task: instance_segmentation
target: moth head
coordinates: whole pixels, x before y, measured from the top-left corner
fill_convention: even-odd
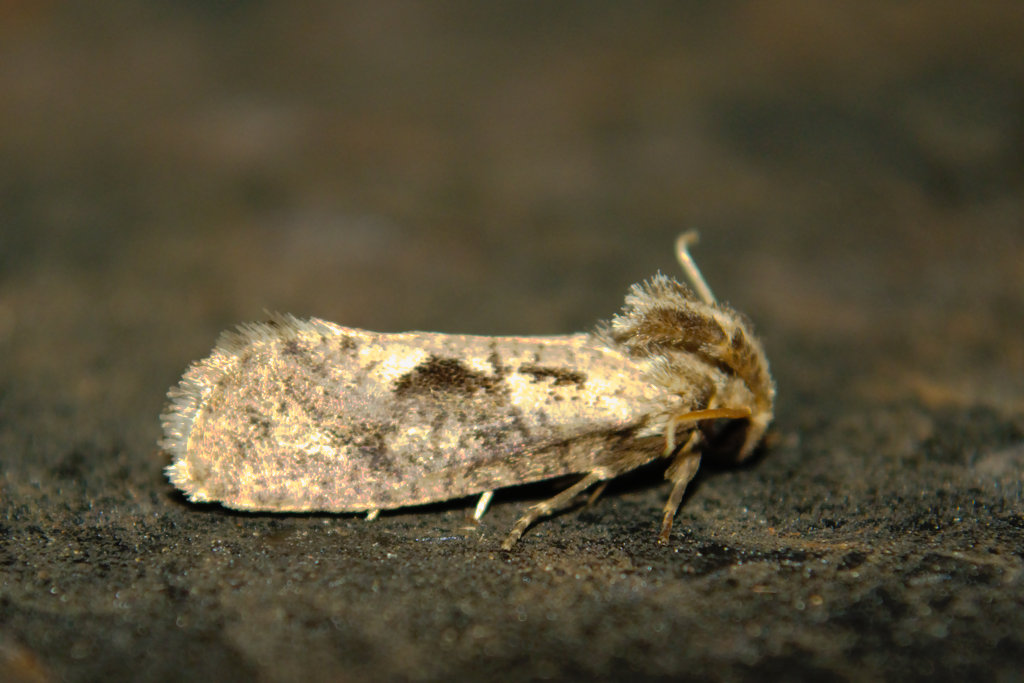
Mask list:
[[[649,280],[633,286],[627,296],[622,311],[598,330],[598,334],[608,343],[620,349],[644,368],[650,380],[679,396],[687,410],[721,409],[734,419],[742,419],[746,425],[746,435],[738,451],[740,459],[749,456],[771,422],[775,390],[763,349],[747,319],[727,305],[702,300],[686,285],[660,273]]]

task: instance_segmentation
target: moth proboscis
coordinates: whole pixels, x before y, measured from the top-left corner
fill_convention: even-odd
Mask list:
[[[509,550],[535,520],[570,505],[584,491],[661,457],[669,460],[665,476],[673,484],[664,509],[658,542],[666,543],[686,487],[697,471],[709,426],[715,420],[742,420],[747,430],[737,458],[749,456],[772,420],[775,389],[762,346],[741,314],[716,301],[688,252],[697,235],[691,231],[678,238],[677,253],[691,287],[660,274],[631,288],[621,312],[591,333],[542,337],[493,337],[416,332],[389,334],[344,327],[319,319],[281,315],[224,333],[209,357],[192,364],[168,396],[161,445],[173,458],[167,477],[193,501],[216,501],[232,509],[277,512],[302,511],[365,512],[373,519],[380,511],[480,494],[474,517],[482,517],[495,489],[572,474],[583,476],[559,494],[529,507],[514,525],[501,546]]]

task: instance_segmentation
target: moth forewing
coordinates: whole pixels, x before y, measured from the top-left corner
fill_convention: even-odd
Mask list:
[[[322,320],[279,316],[269,322],[244,325],[222,337],[209,357],[192,365],[170,393],[161,445],[174,457],[167,476],[194,501],[217,501],[231,508],[276,512],[295,511],[369,512],[481,494],[475,516],[482,515],[494,489],[570,474],[582,474],[581,480],[558,495],[531,507],[516,523],[502,545],[509,549],[533,521],[571,503],[584,490],[662,456],[672,458],[665,474],[674,484],[665,506],[659,540],[667,541],[676,509],[699,464],[702,421],[743,418],[750,424],[741,457],[749,453],[771,420],[774,390],[762,348],[740,315],[715,302],[680,240],[680,258],[702,295],[661,274],[631,289],[622,312],[592,334],[546,337],[488,337],[417,332],[386,334],[342,327]]]
[[[609,433],[642,433],[655,414],[674,409],[676,400],[661,408],[663,393],[656,385],[640,380],[630,358],[587,335],[534,338],[501,338],[425,333],[381,334],[340,327],[324,321],[282,317],[270,324],[245,326],[238,334],[225,337],[212,356],[189,369],[167,420],[165,446],[177,459],[169,469],[170,479],[194,500],[214,500],[238,509],[358,511],[390,508],[452,499],[505,486],[588,470]]]

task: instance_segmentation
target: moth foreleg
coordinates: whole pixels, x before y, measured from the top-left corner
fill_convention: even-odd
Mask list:
[[[683,412],[672,414],[666,421],[664,430],[666,446],[662,454],[667,457],[672,454],[676,447],[675,436],[676,429],[681,425],[705,420],[724,419],[743,419],[751,417],[751,410],[747,407],[740,408],[714,408]]]
[[[539,518],[550,514],[566,506],[579,494],[591,486],[608,478],[608,474],[602,470],[597,470],[586,475],[578,482],[556,495],[546,500],[531,506],[527,511],[514,525],[502,545],[503,550],[510,550],[530,525]]]
[[[684,449],[678,453],[667,469],[665,477],[673,482],[673,488],[665,504],[661,529],[657,541],[661,545],[668,544],[675,515],[682,501],[686,488],[698,470],[700,462],[700,453]]]

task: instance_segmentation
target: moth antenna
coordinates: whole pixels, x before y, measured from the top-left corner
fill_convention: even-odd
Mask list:
[[[716,300],[689,251],[690,246],[698,243],[700,234],[695,230],[689,230],[679,236],[676,243],[677,257],[691,285],[704,302],[711,305],[715,304]]]

